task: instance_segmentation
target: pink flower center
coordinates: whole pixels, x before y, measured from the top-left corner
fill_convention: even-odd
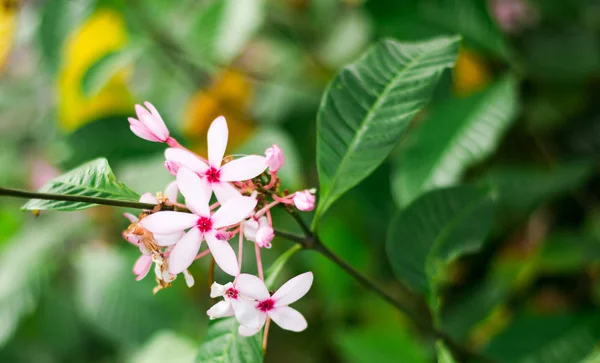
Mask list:
[[[219,182],[220,180],[220,170],[213,167],[211,167],[206,173],[207,180],[211,183]]]
[[[237,290],[233,288],[229,288],[225,293],[225,297],[226,296],[229,298],[237,300],[238,298],[238,292]]]
[[[258,309],[261,311],[266,312],[273,309],[274,307],[274,302],[272,299],[268,299],[258,303],[257,308]]]
[[[196,223],[196,225],[200,230],[202,232],[207,232],[211,230],[212,228],[212,222],[210,218],[204,217],[200,217]]]

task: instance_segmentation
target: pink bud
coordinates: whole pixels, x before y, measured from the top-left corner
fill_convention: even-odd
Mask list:
[[[264,248],[271,248],[271,241],[273,240],[274,236],[274,232],[273,228],[267,225],[265,226],[261,226],[256,233],[256,243],[259,247]]]
[[[266,163],[272,173],[276,173],[283,165],[285,160],[283,152],[278,145],[274,144],[269,148],[265,151]]]
[[[179,169],[179,164],[173,161],[169,160],[165,161],[165,166],[170,173],[174,176],[176,176]]]
[[[128,119],[131,131],[139,137],[146,140],[154,142],[167,142],[170,137],[169,132],[162,118],[154,106],[148,102],[144,102],[146,108],[136,104],[135,107],[137,119],[129,117]]]
[[[301,211],[312,211],[315,207],[316,197],[308,190],[296,192],[293,198],[294,205]]]
[[[137,260],[134,265],[133,270],[134,275],[136,275],[136,280],[138,281],[144,278],[148,273],[152,264],[152,257],[149,255],[141,255]]]
[[[231,234],[225,231],[220,230],[216,232],[215,236],[218,240],[225,241],[229,240],[231,238]]]

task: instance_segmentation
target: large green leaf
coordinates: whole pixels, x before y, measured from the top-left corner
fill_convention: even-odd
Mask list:
[[[50,216],[39,220],[31,221],[31,228],[26,229],[10,239],[0,253],[0,346],[4,345],[13,334],[22,318],[35,310],[41,293],[47,286],[51,277],[59,267],[57,258],[64,250],[63,246],[66,240],[81,230],[81,221],[76,215],[69,219],[70,228],[64,228],[65,220]]]
[[[101,158],[91,161],[56,178],[51,180],[38,191],[38,192],[71,195],[77,195],[91,197],[98,197],[122,200],[137,201],[140,196],[123,184],[117,181],[106,159]],[[24,210],[48,210],[71,211],[85,209],[97,205],[83,202],[58,201],[33,199],[26,203],[22,208]]]
[[[379,166],[396,145],[412,118],[429,100],[442,71],[453,66],[457,53],[459,37],[442,37],[433,40],[417,43],[401,43],[391,40],[381,41],[355,63],[343,69],[329,85],[323,96],[317,119],[317,163],[321,189],[319,202],[313,226],[321,215],[345,192],[360,182]]]
[[[93,63],[85,72],[81,81],[81,86],[83,93],[86,97],[91,97],[97,94],[110,80],[115,74],[134,62],[134,61],[142,52],[142,48],[139,46],[128,46],[130,47],[115,51],[109,52]],[[140,44],[139,41],[135,44]]]
[[[437,343],[436,341],[436,347],[438,360],[436,361],[439,363],[456,363],[456,362],[449,350],[447,348],[442,341],[438,341]]]
[[[497,27],[488,10],[488,2],[479,0],[410,0],[391,2],[384,0],[372,0],[367,3],[367,7],[376,18],[375,24],[382,34],[388,34],[403,40],[421,40],[445,34],[458,34],[462,36],[469,47],[474,47],[503,58],[509,57],[511,53],[503,32]]]
[[[517,92],[514,78],[506,77],[484,91],[469,98],[451,100],[434,109],[429,117],[407,137],[406,146],[399,156],[396,169],[392,177],[392,191],[399,206],[404,207],[424,192],[437,187],[452,185],[458,182],[466,168],[486,158],[493,152],[507,128],[515,118],[517,109]]]
[[[424,195],[394,217],[391,223],[386,243],[387,254],[393,270],[397,277],[416,290],[428,293],[433,292],[440,274],[447,263],[463,254],[477,251],[482,245],[491,226],[493,215],[493,204],[490,197],[473,187],[463,186],[436,190]]]
[[[243,337],[238,334],[238,329],[239,325],[235,318],[227,318],[210,321],[208,331],[199,353],[196,359],[197,362],[208,363],[259,363],[263,361],[263,354],[260,341],[262,335],[259,333],[251,337]]]
[[[600,336],[600,317],[596,314],[592,314],[564,315],[566,314],[552,316],[523,314],[518,315],[507,329],[493,339],[484,352],[499,363],[554,363],[579,362],[591,353]]]
[[[511,211],[527,212],[543,202],[575,188],[590,177],[594,170],[594,164],[589,162],[562,162],[551,167],[541,168],[536,165],[510,165],[498,166],[491,169],[481,178],[480,183],[494,190],[498,197],[499,205]]]

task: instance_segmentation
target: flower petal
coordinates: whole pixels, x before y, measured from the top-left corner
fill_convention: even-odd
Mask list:
[[[236,224],[240,222],[251,214],[257,203],[257,199],[250,197],[240,196],[229,200],[216,211],[212,217],[213,228],[220,228]]]
[[[200,248],[202,240],[202,234],[198,228],[192,228],[175,246],[171,252],[168,263],[169,263],[169,272],[175,275],[184,271],[192,264]]]
[[[148,141],[156,142],[160,141],[155,137],[140,124],[135,124],[130,121],[130,129],[133,133],[139,137]]]
[[[207,136],[208,150],[208,159],[211,166],[219,170],[225,152],[228,140],[228,130],[226,120],[223,116],[219,116],[210,125]]]
[[[174,182],[169,183],[165,189],[165,195],[169,200],[170,201],[174,203],[177,202],[179,190],[178,186],[176,181],[172,181]]]
[[[312,272],[307,272],[293,278],[288,281],[283,285],[274,293],[272,297],[275,302],[275,306],[279,306],[288,305],[296,301],[302,297],[307,293],[311,286],[313,281],[313,276]]]
[[[209,166],[197,156],[190,152],[182,149],[174,148],[167,148],[165,151],[165,157],[167,161],[171,161],[177,163],[181,166],[185,166],[194,172],[203,175],[209,170]]]
[[[242,273],[237,277],[236,282],[236,287],[239,292],[243,295],[250,298],[261,301],[269,298],[270,296],[269,292],[263,281],[262,281],[256,276],[244,273]]]
[[[209,316],[211,320],[214,319],[224,317],[233,316],[234,314],[231,303],[228,301],[220,301],[214,305],[207,311],[207,315]]]
[[[230,199],[241,196],[240,192],[237,191],[230,183],[224,182],[215,182],[210,184],[214,191],[216,198],[222,205]]]
[[[158,200],[156,198],[152,193],[148,192],[146,193],[145,193],[140,197],[139,202],[143,203],[154,204],[158,204]]]
[[[154,106],[149,102],[145,101],[144,104],[146,107],[150,112],[153,117],[154,124],[155,124],[157,129],[159,130],[159,134],[162,138],[166,140],[169,136],[169,132],[161,116]]]
[[[124,217],[128,219],[131,223],[135,223],[139,221],[138,217],[137,217],[130,213],[124,213]]]
[[[267,313],[272,320],[283,329],[298,332],[305,330],[307,327],[307,322],[301,313],[294,309],[290,307],[286,306],[281,306],[271,310]]]
[[[229,288],[233,286],[233,284],[229,283],[225,285],[222,285],[216,282],[212,282],[214,283],[211,286],[210,297],[213,298],[213,299],[224,295],[225,291]]]
[[[258,310],[250,302],[238,298],[238,299],[230,299],[237,320],[240,324],[245,326],[257,328],[259,327],[259,317]]]
[[[206,193],[206,188],[208,188],[208,183],[202,181],[198,175],[186,167],[182,167],[178,170],[177,177],[177,183],[181,191],[185,198],[186,204],[193,213],[205,217],[210,217],[209,203],[209,199],[205,196],[211,192]]]
[[[139,281],[145,277],[148,273],[151,267],[152,263],[152,257],[149,255],[141,255],[136,261],[133,268],[133,272],[136,276],[137,274],[136,281]]]
[[[236,276],[239,272],[239,268],[236,255],[234,251],[230,245],[227,241],[221,241],[216,238],[213,233],[207,233],[205,237],[212,255],[216,263],[223,271],[232,276]]]
[[[172,245],[176,243],[184,236],[184,231],[174,233],[170,234],[161,234],[153,233],[154,240],[155,240],[158,246],[168,246]]]
[[[238,333],[243,336],[251,336],[255,334],[261,330],[265,323],[266,322],[267,314],[263,313],[265,312],[258,312],[259,320],[259,326],[258,328],[254,328],[242,325],[240,325],[238,329]]]
[[[257,155],[251,155],[234,160],[221,167],[220,181],[244,181],[256,177],[266,170],[267,166],[265,157]]]
[[[184,270],[183,273],[186,284],[189,288],[193,287],[195,283],[195,281],[193,277],[189,271],[188,270]]]
[[[153,233],[164,234],[169,234],[182,231],[195,225],[199,218],[195,214],[173,211],[162,211],[150,215],[141,220],[140,223],[144,228]]]

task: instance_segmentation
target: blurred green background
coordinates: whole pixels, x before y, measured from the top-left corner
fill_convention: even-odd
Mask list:
[[[598,161],[600,156],[600,2],[592,0],[424,0],[420,1],[350,0],[26,0],[0,0],[0,186],[34,190],[51,178],[94,157],[106,156],[119,179],[140,193],[161,191],[172,178],[163,166],[163,146],[138,139],[129,130],[126,116],[133,116],[133,104],[148,100],[156,106],[174,135],[195,151],[204,152],[207,127],[218,114],[227,117],[230,131],[229,153],[262,152],[275,141],[285,150],[286,164],[280,174],[285,185],[293,189],[318,186],[315,162],[315,118],[323,90],[336,73],[380,39],[419,40],[442,34],[460,34],[463,39],[456,67],[443,75],[433,100],[385,164],[335,204],[320,225],[319,235],[326,245],[394,295],[412,297],[396,281],[385,256],[384,243],[391,218],[406,202],[397,194],[398,170],[403,170],[407,154],[426,155],[433,146],[412,147],[422,124],[431,140],[446,138],[444,129],[430,120],[461,119],[461,108],[443,105],[468,105],[489,92],[510,71],[518,93],[512,118],[489,145],[490,151],[451,182],[484,185],[494,191],[497,203],[493,230],[481,251],[454,262],[444,276],[442,327],[453,337],[501,362],[600,362],[594,347],[600,336],[600,213]],[[119,236],[127,224],[120,209],[101,207],[78,213],[46,212],[37,217],[19,211],[23,200],[0,200],[0,362],[193,362],[206,331],[209,285],[206,260],[192,266],[197,285],[189,289],[178,279],[173,287],[152,295],[152,277],[136,283],[130,270],[139,252]],[[296,306],[309,320],[308,330],[298,334],[272,327],[266,362],[435,362],[434,345],[409,320],[345,275],[339,268],[314,252],[300,252],[291,259],[278,282],[310,269],[316,275],[312,291]],[[263,258],[267,265],[292,244],[277,238]],[[274,220],[279,229],[294,231],[298,228],[283,214]]]

